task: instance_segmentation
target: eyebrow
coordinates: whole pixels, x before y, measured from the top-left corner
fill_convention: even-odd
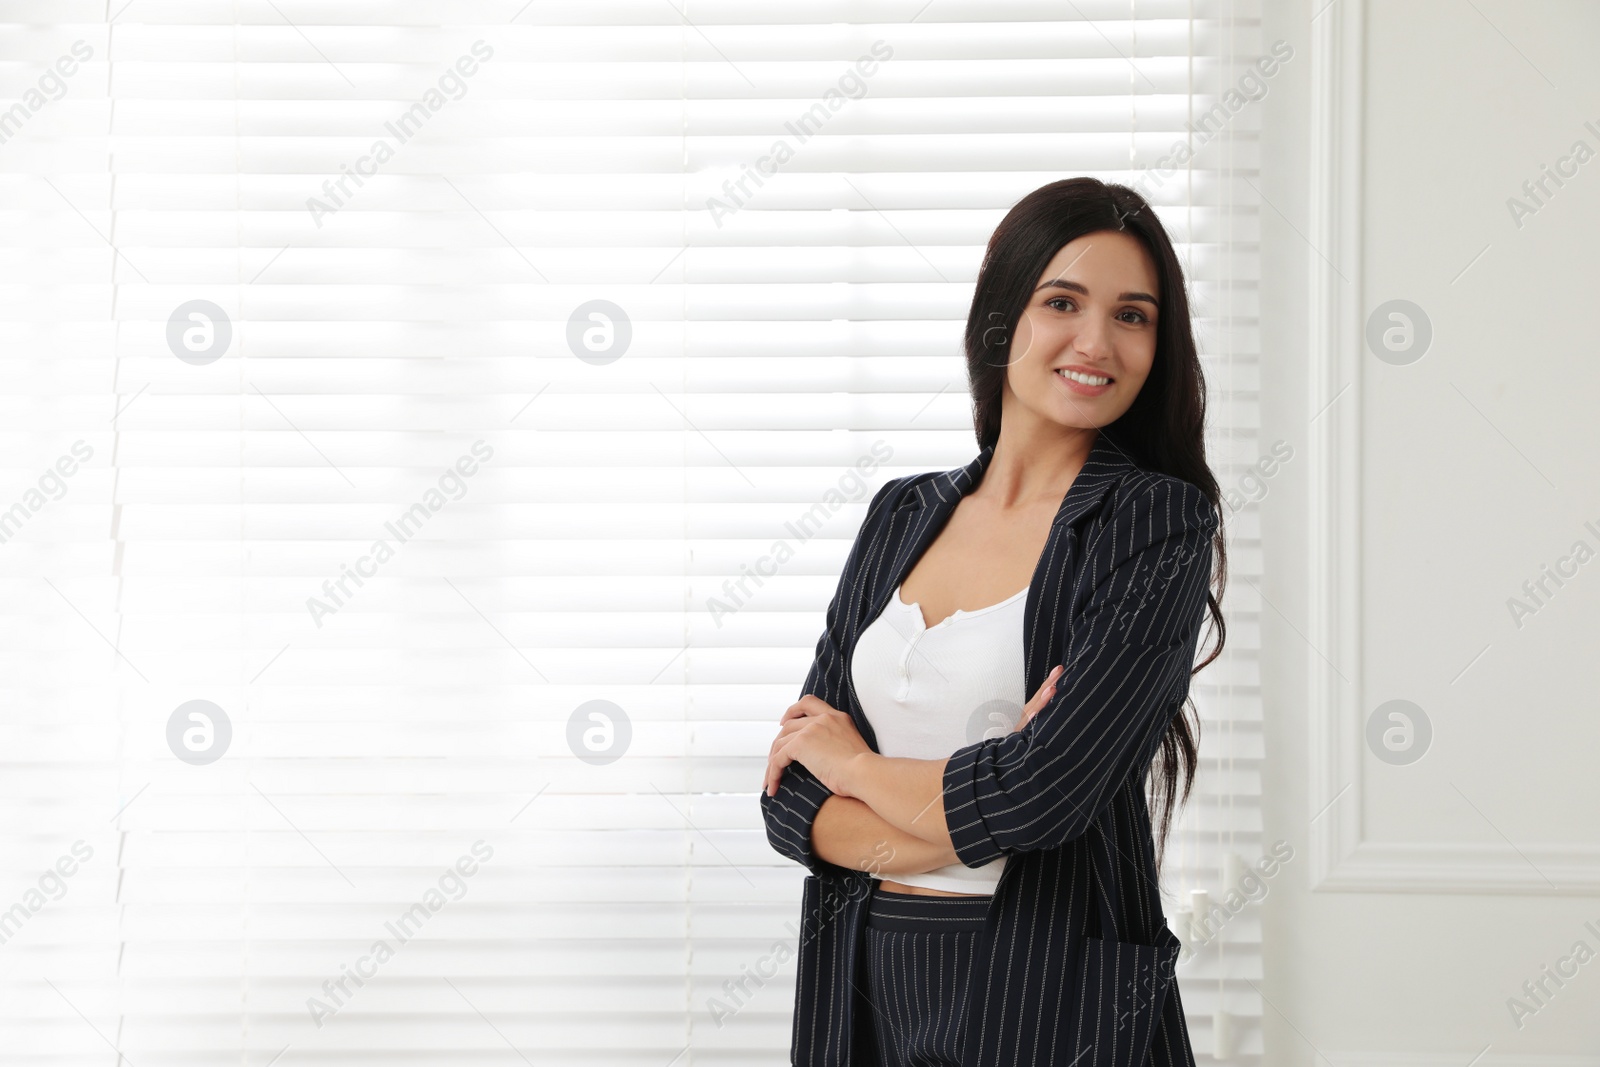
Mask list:
[[[1061,288],[1088,296],[1089,292],[1087,288],[1078,283],[1063,279],[1053,278],[1035,288],[1034,293],[1049,288]],[[1121,301],[1142,301],[1147,302],[1153,306],[1159,308],[1159,302],[1152,295],[1141,292],[1123,292],[1117,299]]]

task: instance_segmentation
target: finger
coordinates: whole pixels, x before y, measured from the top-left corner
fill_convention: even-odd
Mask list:
[[[780,748],[784,742],[784,738],[780,737],[774,740],[769,750],[764,779],[764,787],[770,796],[775,793],[781,772],[781,766],[778,761],[778,755]]]
[[[1026,705],[1026,710],[1035,711],[1042,707],[1049,700],[1055,689],[1054,682],[1062,668],[1058,667],[1051,671],[1033,697]]]
[[[814,709],[804,710],[792,715],[787,712],[779,721],[779,729],[776,739],[781,740],[806,726],[812,720],[832,715],[838,715],[848,717],[842,712],[836,712],[825,706],[821,709]]]
[[[782,725],[774,740],[774,748],[783,743],[796,732],[805,727],[805,723],[802,718],[801,720],[792,720]]]
[[[768,795],[772,795],[775,791],[776,786],[775,767],[775,758],[781,739],[774,740],[770,748],[764,771],[763,788]]]
[[[784,769],[791,760],[780,754],[774,757],[768,787],[769,795],[775,794]]]
[[[1049,688],[1053,689],[1055,683],[1064,671],[1064,666],[1058,664],[1047,676],[1041,688]]]
[[[1059,676],[1065,669],[1059,665],[1050,672],[1040,689],[1024,708],[1017,726],[1018,731],[1052,699],[1056,691],[1055,683]]]
[[[1053,694],[1056,688],[1056,683],[1065,668],[1059,665],[1049,673],[1041,686],[1041,695],[1045,697],[1041,704],[1048,701],[1049,696],[1045,694]]]
[[[825,701],[815,695],[807,694],[788,708],[780,719],[779,723],[806,716],[823,715],[835,710]]]
[[[790,716],[795,706],[791,707],[780,720],[780,728],[769,748],[769,756],[763,786],[768,795],[775,794],[781,770],[775,771],[775,757],[779,749],[793,732],[805,724],[801,720],[805,718],[803,713]]]

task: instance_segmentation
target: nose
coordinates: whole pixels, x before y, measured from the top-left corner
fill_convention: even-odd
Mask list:
[[[1073,339],[1072,347],[1082,356],[1085,363],[1099,366],[1109,361],[1111,350],[1108,327],[1103,323],[1085,318]]]

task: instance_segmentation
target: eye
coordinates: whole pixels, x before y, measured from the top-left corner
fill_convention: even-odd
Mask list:
[[[1140,310],[1133,308],[1127,308],[1120,314],[1124,315],[1131,314],[1137,317],[1128,324],[1132,325],[1143,325],[1151,323],[1149,317]],[[1046,300],[1043,306],[1050,307],[1061,312],[1068,309],[1055,306],[1059,303],[1073,304],[1074,309],[1076,306],[1070,298],[1063,296],[1056,296]],[[1121,321],[1129,322],[1125,318]]]

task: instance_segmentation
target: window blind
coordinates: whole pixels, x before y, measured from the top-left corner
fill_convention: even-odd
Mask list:
[[[1219,901],[1261,854],[1256,612],[1258,460],[1254,97],[1237,87],[1264,48],[1253,2],[642,1],[15,0],[0,3],[0,332],[6,763],[0,835],[0,1063],[479,1063],[787,1063],[801,876],[765,844],[756,796],[777,717],[797,696],[838,574],[872,491],[888,477],[967,463],[974,446],[959,337],[985,240],[1012,203],[1041,184],[1078,173],[1136,185],[1157,205],[1187,264],[1212,393],[1212,462],[1233,493],[1229,649],[1193,687],[1205,724],[1198,788],[1167,849],[1168,916],[1195,951],[1178,972],[1198,1054],[1245,1063],[1259,1055],[1259,926],[1246,906],[1200,940],[1182,913],[1200,889]]]

